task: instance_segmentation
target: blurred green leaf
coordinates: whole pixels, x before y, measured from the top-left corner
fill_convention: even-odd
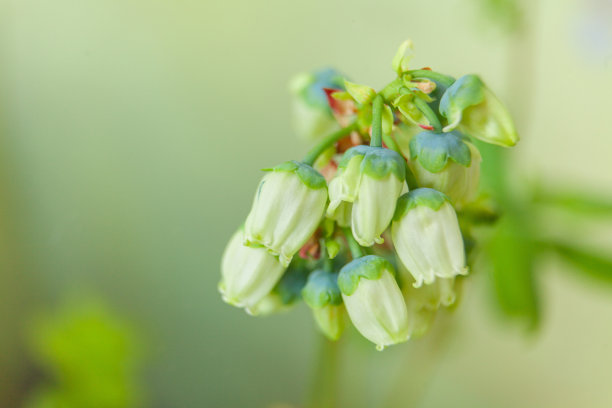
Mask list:
[[[481,10],[483,11],[489,21],[496,23],[502,28],[510,32],[514,32],[521,26],[523,17],[520,5],[518,0],[479,0],[479,2],[482,6]]]
[[[545,249],[551,250],[563,259],[575,267],[583,272],[588,276],[608,283],[612,283],[612,257],[608,256],[568,244],[555,242],[546,242],[542,244]]]
[[[47,380],[34,387],[25,406],[29,408],[57,407],[70,408],[88,407],[109,408],[128,408],[142,406],[141,390],[136,376],[140,358],[140,345],[133,327],[114,314],[104,303],[92,298],[85,298],[68,302],[57,310],[48,312],[31,322],[28,337],[31,355],[47,375]]]
[[[612,198],[606,197],[600,197],[589,194],[572,191],[562,191],[558,192],[546,191],[541,188],[534,188],[534,194],[533,199],[534,203],[538,204],[558,207],[568,211],[584,215],[599,217],[603,216],[612,217]]]
[[[500,219],[491,236],[485,245],[485,251],[495,292],[497,302],[502,312],[508,317],[517,318],[526,322],[530,330],[537,327],[539,320],[539,312],[536,285],[534,277],[534,262],[535,254],[532,237],[525,219],[521,216],[508,214]]]

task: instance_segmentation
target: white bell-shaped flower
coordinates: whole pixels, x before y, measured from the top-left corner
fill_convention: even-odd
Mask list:
[[[254,248],[243,245],[244,233],[241,229],[232,236],[224,252],[221,265],[222,279],[219,285],[219,289],[225,302],[238,307],[252,308],[268,295],[283,275],[285,268],[280,262],[263,247]]]
[[[468,166],[458,163],[453,160],[448,160],[443,169],[438,172],[432,172],[428,170],[422,165],[418,159],[409,161],[410,167],[417,181],[419,186],[431,188],[442,192],[448,196],[456,208],[460,208],[474,200],[478,191],[480,172],[480,164],[482,160],[479,150],[473,144],[468,142],[463,142],[468,146],[471,153],[471,160]]]
[[[404,266],[414,278],[416,287],[433,283],[436,277],[449,278],[467,274],[464,245],[456,214],[447,196],[435,190],[427,188],[421,188],[412,191],[400,197],[392,226],[392,238],[398,257]]]
[[[339,164],[338,174],[330,183],[330,203],[327,213],[328,217],[334,219],[342,226],[349,226],[349,213],[353,235],[359,244],[367,247],[375,244],[384,242],[381,236],[390,223],[394,213],[397,199],[402,191],[405,179],[405,160],[397,153],[391,150],[378,147],[358,146],[348,150]]]
[[[327,199],[327,185],[323,176],[308,165],[293,161],[282,164],[270,170],[263,178],[258,187],[251,210],[245,224],[245,244],[250,245],[261,245],[267,248],[270,253],[278,257],[282,265],[288,266],[293,256],[306,242],[315,231],[324,215]]]
[[[346,309],[353,324],[362,335],[376,345],[380,351],[386,346],[403,342],[409,339],[409,324],[407,310],[402,294],[394,277],[395,273],[393,266],[384,258],[372,255],[368,255],[354,260],[342,268],[338,278],[338,283]]]

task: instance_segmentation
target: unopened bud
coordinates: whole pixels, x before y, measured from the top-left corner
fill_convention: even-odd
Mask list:
[[[515,145],[519,138],[515,129],[512,118],[506,108],[501,102],[482,81],[477,75],[466,75],[456,80],[446,91],[440,102],[440,113],[448,119],[449,125],[444,128],[445,133],[458,127],[464,133],[488,143],[507,147]]]

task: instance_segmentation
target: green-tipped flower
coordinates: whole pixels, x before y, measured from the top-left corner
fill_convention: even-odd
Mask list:
[[[371,246],[383,242],[381,235],[389,225],[394,213],[397,199],[401,193],[405,178],[405,161],[399,154],[391,150],[378,147],[358,146],[348,150],[340,162],[337,175],[330,183],[329,191],[330,199],[327,216],[335,220],[342,226],[351,225],[354,238],[363,246]]]
[[[336,71],[332,69],[324,69],[311,73],[306,73],[298,75],[291,81],[290,88],[295,97],[293,103],[293,125],[296,132],[301,138],[308,140],[315,140],[324,136],[340,128],[340,127],[333,115],[324,88],[344,90],[344,82],[342,76]]]
[[[225,302],[235,306],[248,308],[252,307],[262,300],[270,292],[280,279],[285,269],[278,260],[262,247],[254,248],[243,245],[244,233],[241,228],[231,238],[224,252],[221,265],[222,279],[219,285],[219,289]]]
[[[420,133],[410,140],[410,168],[420,186],[431,188],[445,193],[457,208],[459,208],[475,199],[478,190],[481,156],[477,148],[472,144],[464,140],[463,135],[456,131],[445,133],[426,131]]]
[[[324,177],[308,165],[293,161],[282,164],[272,169],[263,178],[258,187],[252,208],[247,218],[245,226],[245,244],[250,245],[261,245],[266,247],[271,254],[278,256],[282,265],[288,266],[293,256],[315,231],[324,214],[327,200],[327,186]]]
[[[406,305],[394,276],[395,272],[390,262],[381,257],[369,255],[354,260],[342,268],[339,275],[338,282],[347,311],[352,322],[359,332],[366,338],[377,345],[377,349],[381,350],[386,346],[408,341],[410,329]]]
[[[463,241],[456,214],[447,196],[435,190],[427,188],[421,188],[412,191],[400,197],[392,226],[392,239],[399,259],[414,278],[416,286],[433,283],[435,278],[452,278],[457,275],[466,275],[467,271]]]
[[[506,108],[501,102],[482,81],[477,75],[465,75],[454,82],[445,92],[440,102],[440,113],[448,119],[449,125],[444,128],[445,132],[458,128],[465,133],[485,142],[507,147],[515,145],[519,139],[512,119]]]
[[[307,284],[302,291],[303,300],[313,309],[314,318],[322,332],[331,340],[337,340],[341,335],[346,325],[346,314],[341,295],[337,282],[338,274],[325,271],[326,270],[316,270],[310,274]]]

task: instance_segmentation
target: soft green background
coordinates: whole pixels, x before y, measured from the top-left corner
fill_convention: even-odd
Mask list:
[[[596,38],[584,37],[591,19],[612,18],[612,6],[605,2],[544,0],[528,3],[526,39],[507,35],[498,21],[483,13],[479,1],[238,1],[0,0],[0,255],[0,406],[16,406],[43,378],[24,346],[25,327],[33,315],[84,293],[103,299],[118,315],[132,322],[142,337],[144,360],[141,379],[148,407],[262,407],[275,402],[299,404],[307,391],[318,335],[303,304],[288,314],[258,320],[222,303],[216,289],[223,245],[246,215],[262,167],[301,157],[308,147],[291,134],[287,82],[294,73],[334,65],[358,82],[381,86],[393,77],[389,62],[401,40],[413,38],[416,48],[415,67],[428,66],[450,74],[479,73],[507,101],[516,117],[523,140],[514,151],[516,183],[538,179],[546,183],[608,193],[612,186],[610,112],[612,108],[612,32],[606,30]],[[454,317],[455,331],[447,346],[435,351],[433,372],[403,355],[411,343],[380,353],[351,335],[344,354],[346,373],[342,398],[346,407],[372,407],[384,397],[396,373],[431,378],[422,385],[422,407],[609,407],[612,402],[612,326],[612,290],[579,278],[553,260],[540,265],[544,320],[540,332],[526,338],[518,329],[502,324],[491,305],[485,277],[475,277],[467,288],[464,303]],[[572,231],[600,248],[612,242],[611,224],[575,222]],[[597,51],[588,45],[597,40],[605,45]]]

